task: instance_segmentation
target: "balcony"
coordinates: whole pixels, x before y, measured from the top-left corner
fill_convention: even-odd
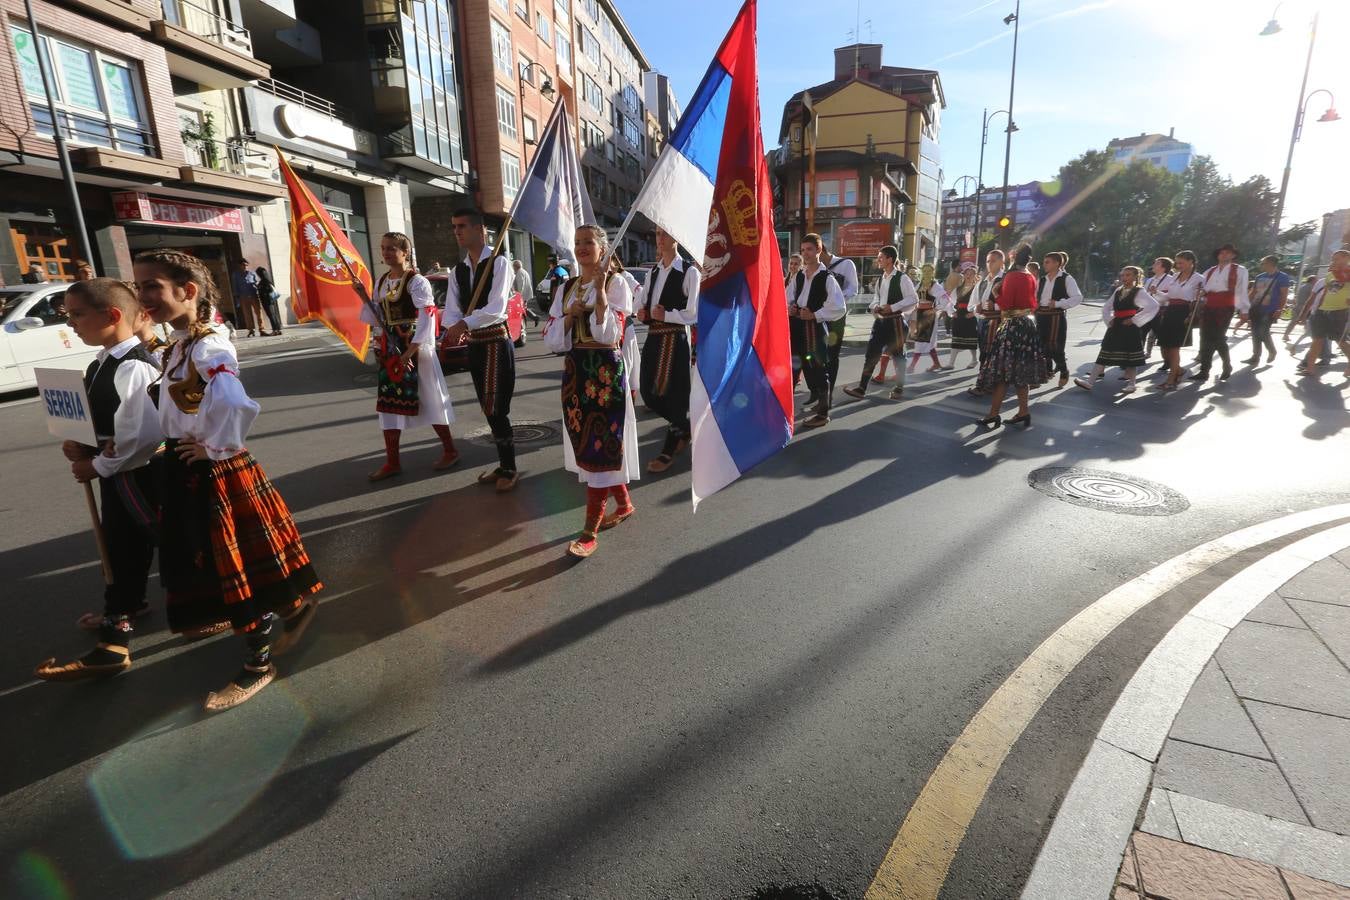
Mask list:
[[[251,80],[270,77],[270,67],[253,57],[252,39],[249,30],[187,0],[163,0],[164,19],[151,22],[151,31],[155,40],[166,47],[170,69],[173,74],[215,89],[241,87]]]

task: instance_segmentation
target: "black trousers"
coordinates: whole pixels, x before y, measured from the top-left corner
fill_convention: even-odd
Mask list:
[[[270,297],[261,299],[261,306],[271,326],[271,331],[278,332],[281,330],[281,319],[277,300]],[[261,330],[260,322],[259,324],[259,330]]]
[[[789,320],[794,369],[799,368],[810,390],[817,396],[816,413],[828,416],[831,397],[828,369],[827,332],[825,323],[793,318]]]
[[[1214,354],[1218,353],[1224,369],[1229,370],[1231,366],[1227,334],[1234,312],[1233,308],[1202,308],[1198,314],[1199,319],[1200,343],[1198,359],[1201,374],[1207,374],[1210,370]]]
[[[668,331],[650,331],[642,348],[640,393],[646,406],[669,423],[666,445],[663,452],[672,452],[677,442],[690,437],[689,402],[691,383],[691,359],[687,328]]]
[[[827,359],[826,364],[829,389],[833,391],[837,378],[839,363],[840,353],[846,328],[846,315],[826,325],[827,339]]]
[[[102,525],[113,581],[104,588],[105,616],[132,615],[144,604],[148,577],[157,541],[156,528],[158,517],[158,480],[153,464],[99,480]]]
[[[1249,312],[1249,323],[1251,331],[1252,347],[1252,356],[1259,359],[1263,345],[1271,359],[1276,355],[1276,347],[1271,332],[1274,321],[1274,315],[1271,311],[1254,309]]]
[[[468,361],[476,395],[493,436],[499,458],[499,467],[506,472],[516,472],[514,437],[509,417],[515,382],[514,348],[509,336],[487,341],[476,341],[471,338],[468,347]]]
[[[902,315],[893,317],[877,318],[874,322],[865,355],[863,371],[859,387],[865,390],[883,355],[889,355],[895,364],[897,377],[903,385],[906,329]]]
[[[1038,311],[1035,316],[1038,331],[1046,358],[1051,361],[1050,373],[1058,372],[1063,376],[1067,376],[1069,370],[1066,361],[1067,332],[1064,312],[1045,314]]]

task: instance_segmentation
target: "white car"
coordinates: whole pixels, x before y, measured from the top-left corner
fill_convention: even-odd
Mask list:
[[[67,323],[64,305],[67,283],[44,283],[0,287],[0,393],[36,388],[33,367],[64,368],[83,370],[95,359],[98,349],[84,344]]]

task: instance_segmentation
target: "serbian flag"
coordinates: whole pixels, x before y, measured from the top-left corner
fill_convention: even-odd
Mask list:
[[[650,217],[680,241],[693,222],[687,203],[695,195],[708,198],[702,211],[702,240],[706,242],[704,274],[698,305],[697,363],[693,374],[690,406],[692,430],[692,491],[693,507],[787,445],[793,434],[792,379],[785,294],[772,214],[772,199],[760,128],[756,51],[756,1],[746,0],[654,169],[660,171],[665,160],[671,190],[670,203]]]
[[[278,149],[281,173],[288,189],[291,211],[291,286],[293,307],[299,322],[321,321],[360,359],[365,360],[370,341],[370,326],[361,319],[362,305],[371,303],[372,283],[370,272],[359,254],[343,232],[296,174]]]

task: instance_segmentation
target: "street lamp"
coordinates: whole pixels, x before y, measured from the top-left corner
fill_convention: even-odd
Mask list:
[[[1007,215],[1008,189],[1012,135],[1016,130],[1013,117],[1017,54],[1020,26],[1020,4],[1021,0],[1017,0],[1015,10],[1003,20],[1005,25],[1012,24],[1014,28],[1014,40],[1010,80],[1009,104],[1008,109],[1009,125],[1006,131],[1005,162],[1000,218]]]
[[[555,88],[546,68],[540,63],[531,61],[528,65],[521,67],[519,74],[519,95],[521,103],[521,112],[523,117],[524,91],[525,85],[532,82],[528,81],[531,70],[538,66],[543,76],[538,92],[543,96],[545,100],[552,101],[556,94]],[[533,145],[537,141],[527,138],[524,143]]]
[[[1308,102],[1319,93],[1326,93],[1331,101],[1327,111],[1316,121],[1331,122],[1341,119],[1334,107],[1335,100],[1331,92],[1321,89],[1308,93],[1307,86],[1316,40],[1319,14],[1315,14],[1311,24],[1307,56],[1298,98],[1295,118],[1272,227],[1271,245],[1278,243],[1279,229],[1283,214],[1291,174],[1292,162],[1296,144],[1300,141]],[[1270,21],[1262,31],[1262,37],[1280,32],[1281,28],[1273,13]]]
[[[946,192],[946,200],[956,200],[960,195],[956,187],[967,181],[975,183],[976,202],[978,203],[978,197],[980,186],[978,180],[972,176],[967,175],[959,177],[954,183],[953,188]],[[963,224],[969,224],[970,206],[963,206]],[[978,235],[978,221],[975,228],[971,233],[974,235]],[[964,242],[961,247],[964,248]],[[975,236],[973,239],[978,240]]]
[[[1018,130],[1008,110],[998,110],[990,114],[985,108],[982,120],[982,133],[980,159],[977,181],[975,216],[976,243],[978,247],[978,234],[982,224],[981,219],[981,210],[983,185],[982,181],[983,175],[984,156],[989,130],[989,124],[996,115],[1004,114],[1009,116],[1009,123],[1006,130],[1010,133]]]

